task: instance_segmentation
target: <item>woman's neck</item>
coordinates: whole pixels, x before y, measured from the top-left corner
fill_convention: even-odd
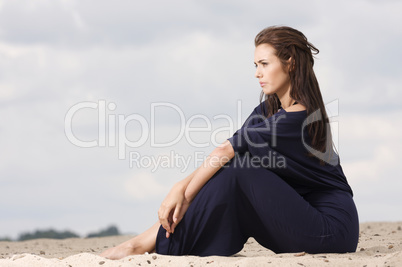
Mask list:
[[[278,91],[277,95],[280,101],[281,105],[282,108],[285,109],[294,104],[295,100],[290,97],[290,86],[287,91],[281,94]]]

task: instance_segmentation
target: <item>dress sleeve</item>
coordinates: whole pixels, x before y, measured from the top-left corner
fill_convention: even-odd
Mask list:
[[[234,149],[234,151],[241,154],[246,152],[247,151],[247,147],[245,143],[240,141],[239,137],[240,139],[239,132],[241,136],[245,130],[243,130],[254,125],[257,125],[264,121],[266,118],[264,117],[262,109],[264,108],[261,102],[260,106],[259,104],[248,117],[240,129],[235,132],[232,137],[228,138],[228,140],[231,144]]]
[[[262,119],[261,114],[259,115],[260,121],[253,124],[248,121],[244,124],[242,128],[235,132],[235,134],[230,138],[228,140],[231,144],[235,152],[242,154],[249,152],[253,155],[262,157],[268,155],[270,151],[282,150],[281,146],[288,146],[289,142],[282,142],[286,139],[293,139],[298,136],[292,135],[296,132],[290,128],[295,128],[291,121],[288,120],[283,112],[279,112],[268,118]]]

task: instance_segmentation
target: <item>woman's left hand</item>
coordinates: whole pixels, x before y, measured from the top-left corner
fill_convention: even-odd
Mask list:
[[[185,188],[180,183],[176,183],[173,187],[162,203],[158,211],[159,221],[162,226],[166,231],[166,237],[168,238],[172,232],[173,233],[175,228],[182,219],[190,204],[185,198],[184,194]]]
[[[180,209],[179,209],[176,214],[176,209],[172,220],[173,221],[171,225],[170,224],[171,232],[173,234],[176,227],[182,219],[187,210],[191,203],[189,203],[185,198]],[[166,237],[169,238],[170,234],[169,232],[166,232]]]

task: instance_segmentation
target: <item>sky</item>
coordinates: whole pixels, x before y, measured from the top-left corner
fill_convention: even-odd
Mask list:
[[[114,224],[124,233],[140,233],[156,222],[159,205],[173,184],[189,175],[212,149],[234,133],[259,102],[260,86],[254,76],[254,37],[263,28],[273,25],[287,25],[302,31],[320,51],[316,58],[315,68],[325,103],[330,111],[335,143],[339,151],[342,167],[352,188],[361,221],[402,221],[401,168],[398,156],[402,150],[402,128],[400,121],[402,114],[402,67],[400,63],[402,36],[402,3],[398,1],[359,0],[355,1],[232,1],[174,1],[0,0],[0,237],[16,238],[20,233],[37,229],[71,230],[82,235]]]

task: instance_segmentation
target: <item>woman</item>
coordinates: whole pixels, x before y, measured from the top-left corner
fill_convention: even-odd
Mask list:
[[[256,75],[262,88],[261,103],[256,107],[243,126],[230,138],[214,150],[201,166],[185,179],[174,185],[158,211],[159,221],[147,231],[116,247],[105,251],[102,256],[113,259],[118,259],[129,255],[155,251],[160,254],[175,255],[231,255],[240,251],[249,237],[253,237],[263,246],[277,253],[304,251],[310,253],[333,253],[354,252],[358,241],[359,228],[357,211],[352,198],[353,194],[340,165],[338,156],[333,149],[328,120],[317,80],[313,71],[314,55],[319,52],[302,33],[292,28],[273,26],[263,30],[255,37],[255,57]]]

